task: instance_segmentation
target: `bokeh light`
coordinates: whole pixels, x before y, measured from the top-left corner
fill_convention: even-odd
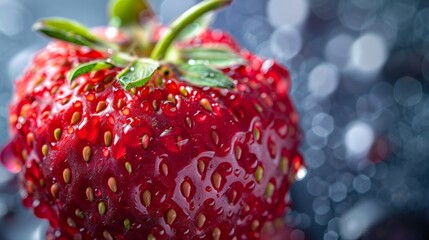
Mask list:
[[[362,36],[355,40],[351,47],[350,60],[349,58],[350,67],[360,72],[366,73],[367,72],[371,73],[378,70],[382,67],[386,60],[387,56],[387,50],[386,44],[384,40],[379,34],[369,33]]]
[[[267,4],[267,12],[268,18],[272,25],[276,27],[280,27],[284,25],[293,26],[300,24],[304,22],[307,16],[308,12],[308,4],[307,0],[291,0],[287,1],[281,0],[269,0]]]

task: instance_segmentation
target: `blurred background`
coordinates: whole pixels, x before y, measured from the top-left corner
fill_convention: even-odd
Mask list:
[[[301,148],[308,166],[307,177],[294,184],[292,191],[294,207],[285,218],[292,230],[290,236],[291,240],[314,239],[332,240],[341,239],[429,239],[429,87],[429,1],[419,0],[235,0],[232,7],[218,14],[214,26],[230,32],[242,46],[266,58],[274,58],[289,68],[292,74],[292,97],[300,114],[304,140]],[[7,104],[11,97],[14,79],[18,76],[37,50],[46,44],[47,40],[31,31],[31,26],[39,17],[58,16],[75,19],[92,27],[106,24],[106,0],[55,0],[0,0],[0,145],[7,141]],[[22,207],[16,177],[0,167],[0,240],[38,240],[44,238],[46,223],[33,217],[31,213]],[[161,16],[163,22],[167,23],[194,4],[198,0],[152,0],[153,6]]]

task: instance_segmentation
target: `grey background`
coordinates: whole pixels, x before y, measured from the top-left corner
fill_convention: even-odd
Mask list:
[[[396,219],[400,216],[408,216],[397,221],[397,228],[384,227],[389,232],[401,229],[403,235],[413,239],[424,239],[429,235],[411,236],[420,231],[424,234],[429,216],[429,174],[429,98],[428,94],[429,68],[429,9],[426,1],[408,0],[235,0],[232,6],[218,15],[214,25],[231,33],[241,45],[262,56],[278,60],[289,68],[293,78],[291,94],[300,113],[304,139],[302,148],[308,167],[308,172],[305,178],[294,185],[292,195],[295,205],[286,218],[292,229],[291,239],[297,240],[305,238],[330,240],[339,239],[357,239],[369,231],[366,239],[376,239],[370,236],[371,228],[384,219]],[[13,81],[28,63],[35,51],[46,44],[47,40],[32,32],[30,27],[39,17],[58,16],[75,19],[92,27],[106,24],[105,0],[55,0],[0,0],[0,144],[7,142],[7,103],[11,97]],[[0,239],[43,239],[46,223],[33,217],[29,211],[22,208],[15,176],[0,167]],[[197,0],[153,0],[153,5],[166,23],[194,4]]]

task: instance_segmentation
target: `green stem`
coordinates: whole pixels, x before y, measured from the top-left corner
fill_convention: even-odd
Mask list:
[[[175,39],[186,27],[194,22],[203,15],[211,11],[221,8],[230,4],[233,0],[205,0],[196,5],[187,11],[178,18],[172,23],[170,27],[160,41],[156,44],[154,49],[152,52],[150,57],[155,60],[162,60],[165,56],[167,51]]]
[[[155,16],[155,14],[149,4],[146,0],[111,0],[109,11],[110,23],[112,26],[119,27],[124,27],[136,25],[140,25],[142,20],[144,21],[145,18],[151,18]]]

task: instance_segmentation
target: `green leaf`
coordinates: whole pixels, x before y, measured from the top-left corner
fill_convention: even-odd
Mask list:
[[[106,43],[90,32],[90,30],[84,26],[74,21],[62,18],[48,18],[40,20],[33,25],[33,30],[43,33],[49,37],[69,42],[80,45],[91,47],[96,47],[107,48],[112,46]]]
[[[138,25],[146,18],[151,18],[155,15],[147,1],[143,0],[111,0],[110,8],[109,10],[111,22],[110,20],[110,25],[117,27],[121,27],[133,25]]]
[[[82,75],[87,73],[105,69],[110,69],[116,66],[113,64],[104,60],[96,60],[90,62],[79,65],[71,70],[68,75],[68,80],[70,83],[76,78]]]
[[[160,66],[159,62],[150,59],[146,59],[140,58],[132,63],[120,73],[118,74],[117,79],[124,89],[128,90],[132,88],[144,86],[148,82],[159,67]]]
[[[116,52],[109,57],[111,63],[115,65],[116,66],[124,68],[126,67],[132,62],[136,61],[138,58],[127,53],[123,52]]]
[[[180,74],[181,73],[184,80],[194,85],[204,87],[206,86],[211,87],[226,88],[231,89],[235,87],[233,80],[222,72],[218,70],[212,68],[204,64],[184,64],[179,67]]]
[[[213,66],[218,68],[222,68],[227,67],[232,65],[243,64],[246,62],[244,59],[227,46],[200,46],[202,47],[187,48],[181,49],[180,52],[181,57],[186,61],[191,62],[198,64],[205,64]]]

